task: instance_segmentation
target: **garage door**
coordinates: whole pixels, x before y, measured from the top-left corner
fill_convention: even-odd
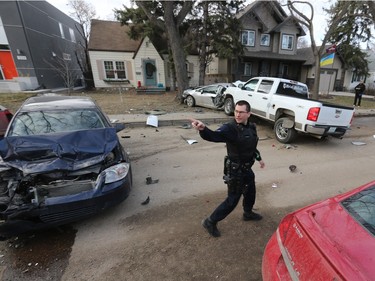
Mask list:
[[[331,70],[333,69],[326,70],[328,69],[322,69],[320,73],[321,73],[320,78],[319,92],[329,92],[333,91],[337,74],[337,72],[335,69]]]

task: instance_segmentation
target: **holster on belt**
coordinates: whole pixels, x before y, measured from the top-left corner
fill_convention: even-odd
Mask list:
[[[223,179],[225,184],[227,184],[229,192],[230,191],[237,192],[239,191],[245,193],[247,192],[247,185],[245,185],[244,180],[244,174],[245,172],[250,170],[253,165],[255,161],[248,162],[244,163],[238,163],[233,161],[227,156],[225,156],[224,161],[224,174]]]

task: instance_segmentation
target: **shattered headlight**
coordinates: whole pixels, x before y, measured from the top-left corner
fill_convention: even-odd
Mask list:
[[[103,183],[107,184],[118,181],[126,177],[129,171],[130,167],[129,163],[122,163],[115,165],[108,168],[103,171],[99,176],[99,178],[103,176],[105,177],[105,182]]]

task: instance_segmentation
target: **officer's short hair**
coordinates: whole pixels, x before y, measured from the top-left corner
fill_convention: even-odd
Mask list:
[[[248,102],[244,100],[241,100],[237,102],[236,105],[237,107],[237,105],[241,106],[245,105],[246,107],[247,112],[250,112],[251,111],[251,107],[249,103]]]

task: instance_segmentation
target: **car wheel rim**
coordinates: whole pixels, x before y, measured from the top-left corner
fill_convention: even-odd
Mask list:
[[[187,104],[190,108],[191,107],[194,105],[194,101],[192,97],[189,96],[187,99]]]
[[[278,138],[280,139],[284,139],[287,138],[288,134],[288,129],[282,126],[282,124],[280,124],[277,126],[277,130],[276,130]]]
[[[231,112],[233,105],[232,99],[231,101],[229,98],[225,104],[226,113],[227,112]]]

